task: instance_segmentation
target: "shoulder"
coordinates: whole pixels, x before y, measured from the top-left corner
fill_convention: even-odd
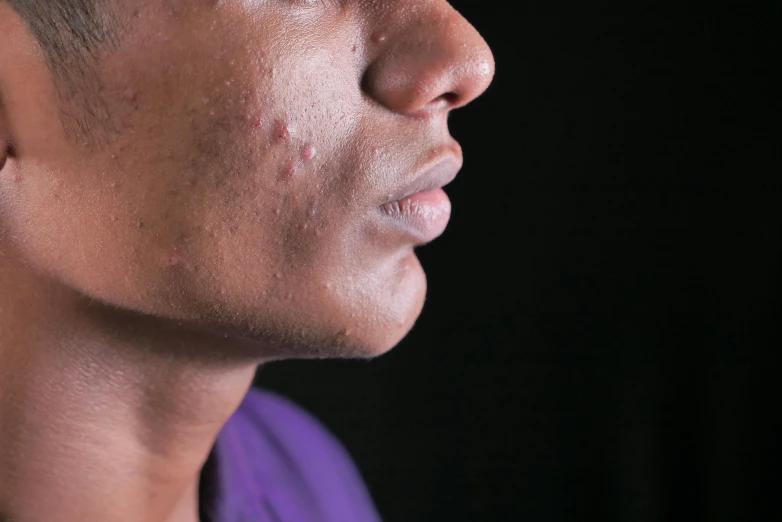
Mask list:
[[[317,506],[323,520],[337,520],[369,522],[379,520],[366,487],[350,455],[334,435],[330,432],[312,415],[290,400],[271,392],[252,387],[231,420],[241,434],[242,443],[258,465],[254,473],[260,480],[264,490],[286,489],[286,496],[295,491],[307,498]]]

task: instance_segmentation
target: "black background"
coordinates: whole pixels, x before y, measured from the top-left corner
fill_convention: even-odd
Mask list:
[[[431,284],[425,311],[410,336],[391,353],[375,361],[278,362],[260,370],[256,384],[284,393],[315,414],[342,440],[357,461],[386,522],[437,521],[551,521],[766,520],[779,487],[778,372],[771,355],[780,348],[780,264],[782,190],[778,132],[779,91],[770,83],[781,57],[772,41],[780,26],[778,7],[734,9],[725,16],[660,8],[601,10],[589,3],[462,1],[453,3],[480,30],[495,52],[497,73],[494,85],[478,102],[452,115],[452,132],[465,148],[466,167],[449,189],[455,212],[447,234],[419,252]]]

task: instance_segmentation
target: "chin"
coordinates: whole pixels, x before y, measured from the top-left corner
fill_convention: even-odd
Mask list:
[[[253,329],[260,345],[271,346],[273,359],[320,358],[352,358],[371,359],[389,352],[410,332],[422,311],[426,293],[426,277],[415,255],[411,255],[391,273],[375,272],[354,280],[339,291],[335,291],[324,298],[311,300],[298,307],[294,302],[277,316],[277,320],[269,322],[267,317],[258,317],[259,321]]]
[[[173,321],[185,330],[210,334],[223,350],[228,342],[248,357],[269,360],[321,358],[375,358],[393,349],[412,329],[423,309],[427,288],[426,276],[415,254],[410,250],[374,263],[364,261],[358,265],[347,262],[324,265],[327,269],[319,271],[309,270],[283,281],[274,280],[279,286],[260,291],[264,286],[251,284],[245,278],[233,278],[209,284],[194,279],[176,289],[169,285],[162,285],[166,291],[155,296],[154,303],[177,303],[174,307],[164,306],[138,311],[145,315]],[[183,287],[190,290],[184,299],[173,290]]]
[[[293,350],[286,355],[291,358],[343,358],[372,359],[387,353],[397,346],[408,334],[412,329],[421,311],[422,305],[414,311],[411,318],[403,323],[389,323],[369,325],[353,329],[345,328],[335,336],[321,337],[320,341],[307,346],[300,346],[298,350]]]
[[[423,309],[427,290],[426,276],[416,256],[411,252],[399,266],[394,276],[386,279],[387,283],[378,292],[378,296],[371,307],[372,313],[360,315],[361,320],[353,323],[355,341],[352,346],[367,357],[375,357],[385,354],[399,344],[413,328]]]
[[[327,334],[320,337],[320,341],[312,344],[308,347],[300,346],[298,350],[292,350],[288,355],[292,357],[341,358],[355,358],[372,359],[385,354],[398,345],[411,331],[422,311],[425,298],[425,283],[403,297],[398,291],[394,294],[395,299],[383,300],[374,307],[374,313],[357,315],[351,314],[342,322],[334,335],[335,328],[331,327],[321,333]]]
[[[419,306],[406,322],[383,321],[359,325],[352,320],[337,325],[332,322],[326,325],[302,322],[285,326],[279,321],[272,329],[267,326],[248,329],[234,325],[222,325],[221,331],[228,335],[244,341],[250,340],[256,347],[258,357],[270,360],[303,359],[371,359],[381,356],[393,349],[409,333],[421,311]]]

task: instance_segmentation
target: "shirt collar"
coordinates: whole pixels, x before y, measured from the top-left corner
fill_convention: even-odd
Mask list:
[[[255,478],[250,465],[251,460],[243,443],[238,425],[240,419],[231,417],[219,434],[201,473],[201,481],[199,489],[199,504],[202,518],[209,522],[268,522],[262,502],[262,489]]]

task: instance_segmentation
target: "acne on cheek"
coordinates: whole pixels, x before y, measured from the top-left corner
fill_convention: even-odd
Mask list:
[[[128,88],[122,93],[122,98],[124,102],[135,110],[139,110],[138,91],[133,88]]]
[[[372,40],[375,44],[379,44],[383,43],[387,40],[388,36],[386,32],[385,31],[381,29],[372,34],[371,38]]]
[[[288,161],[282,170],[281,176],[281,180],[286,181],[291,179],[295,176],[297,169],[297,163],[294,159],[290,161]]]
[[[283,119],[279,119],[274,121],[273,133],[272,137],[275,142],[284,142],[288,141],[291,137],[291,133],[290,128],[287,122]]]
[[[311,161],[315,156],[317,152],[316,148],[310,143],[306,143],[301,147],[300,154],[300,160],[305,164]]]
[[[268,133],[266,139],[262,141],[261,148],[272,147],[279,147],[289,151],[298,140],[294,139],[294,133],[287,117],[279,117],[272,119],[264,119],[264,110],[257,110],[247,117],[248,126],[251,133],[257,133],[266,128]],[[317,155],[317,149],[312,143],[306,142],[298,147],[296,155],[283,162],[278,172],[278,181],[285,182],[294,179],[300,170],[310,164]]]
[[[173,267],[179,265],[181,261],[181,257],[176,247],[172,247],[165,252],[161,258],[161,261],[164,266]]]
[[[253,114],[250,119],[250,127],[253,131],[257,130],[261,128],[263,122],[262,115],[260,112],[256,112],[258,113]]]
[[[299,170],[300,167],[306,168],[309,163],[314,159],[317,154],[317,148],[310,143],[306,143],[300,147],[298,157],[290,160],[286,162],[281,172],[280,179],[282,181],[288,181],[294,178]]]
[[[264,110],[259,110],[246,117],[247,127],[249,131],[252,139],[259,143],[262,149],[266,149],[270,146],[279,145],[287,145],[291,138],[291,129],[286,119],[282,118],[277,118],[273,120],[265,118]],[[259,132],[263,136],[259,139],[252,136],[258,134]]]

